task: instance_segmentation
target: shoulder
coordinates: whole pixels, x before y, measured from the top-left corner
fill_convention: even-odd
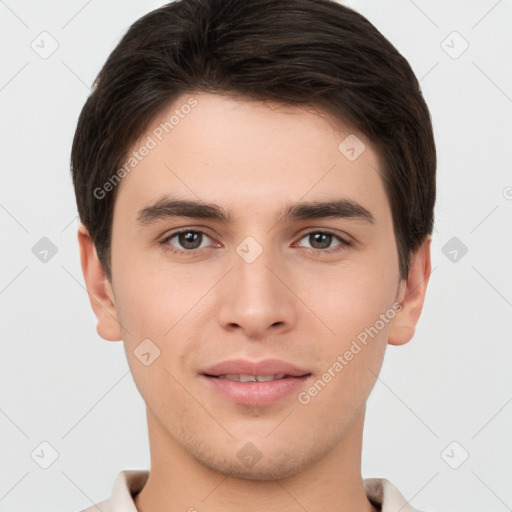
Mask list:
[[[145,470],[123,470],[117,476],[113,485],[111,495],[109,498],[78,512],[137,512],[133,498],[144,486],[149,476],[149,471]]]
[[[394,484],[385,478],[368,478],[363,481],[367,497],[372,504],[373,504],[383,512],[392,512],[399,510],[402,512],[434,512],[425,510],[421,511],[413,507],[409,503]]]

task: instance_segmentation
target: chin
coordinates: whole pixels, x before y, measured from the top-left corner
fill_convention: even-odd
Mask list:
[[[306,460],[299,460],[295,457],[286,457],[286,460],[274,460],[263,457],[251,467],[246,466],[237,459],[233,460],[204,460],[198,459],[198,461],[209,469],[227,477],[252,481],[274,481],[292,477],[300,473],[307,464]]]
[[[252,481],[273,481],[293,477],[312,465],[324,455],[323,447],[328,451],[328,447],[316,446],[309,445],[307,452],[303,443],[287,443],[277,442],[269,443],[264,440],[251,442],[237,442],[235,447],[229,443],[223,444],[211,444],[203,439],[201,443],[186,443],[185,450],[200,464],[209,470],[228,477]]]

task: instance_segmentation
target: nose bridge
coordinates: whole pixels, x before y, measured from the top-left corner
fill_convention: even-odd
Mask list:
[[[248,300],[255,308],[260,301],[263,304],[268,304],[273,301],[275,294],[280,294],[280,290],[277,290],[278,283],[274,275],[270,270],[275,262],[270,250],[266,250],[259,255],[253,260],[247,260],[240,256],[238,261],[235,264],[234,272],[239,290],[239,299],[243,299]],[[252,248],[248,253],[252,255]]]

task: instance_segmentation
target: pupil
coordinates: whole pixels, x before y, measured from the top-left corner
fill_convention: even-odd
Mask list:
[[[329,247],[332,240],[333,235],[326,233],[316,233],[312,235],[310,235],[310,242],[313,248],[327,248]]]
[[[200,247],[200,233],[194,232],[186,232],[180,234],[179,237],[180,244],[184,247],[188,249],[194,249]],[[196,242],[199,240],[199,243]]]

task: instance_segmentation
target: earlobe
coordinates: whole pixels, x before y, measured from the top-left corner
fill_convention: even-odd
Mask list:
[[[103,266],[98,257],[94,244],[86,227],[81,222],[78,229],[78,239],[80,250],[81,266],[89,297],[92,308],[97,318],[97,332],[104,339],[110,341],[118,341],[122,340],[122,333],[115,305],[115,300],[112,287],[106,276]]]
[[[431,271],[431,259],[430,255],[431,237],[428,236],[418,250],[411,257],[411,262],[408,280],[401,283],[405,286],[400,286],[399,297],[396,299],[402,304],[402,308],[393,320],[389,334],[388,343],[394,345],[402,345],[411,340],[414,335],[416,326],[422,311],[428,283]]]

